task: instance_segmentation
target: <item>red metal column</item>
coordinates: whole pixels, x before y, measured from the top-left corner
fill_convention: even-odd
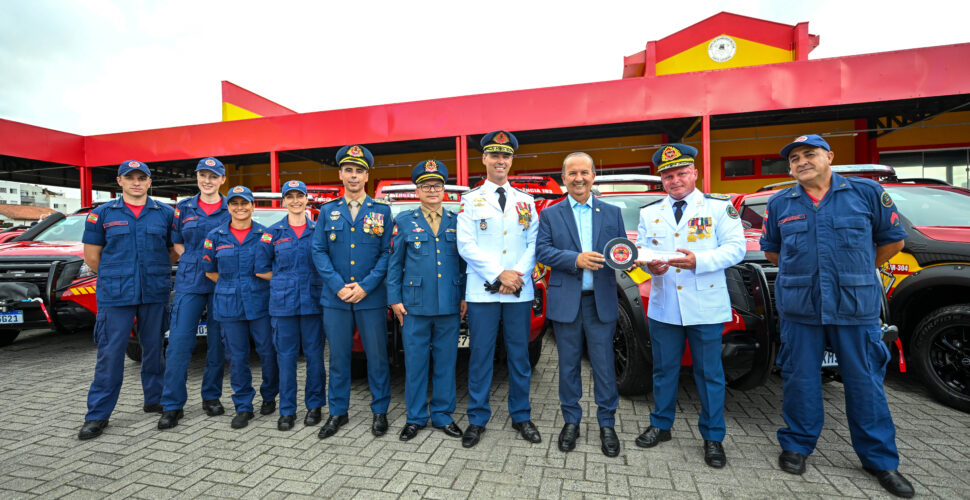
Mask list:
[[[279,172],[278,152],[274,151],[270,151],[270,188],[271,192],[277,193],[281,191]],[[272,200],[272,206],[276,208],[280,207],[280,200]]]
[[[457,185],[468,186],[468,181],[469,175],[468,168],[467,145],[467,135],[456,136],[456,181]]]
[[[90,167],[78,167],[79,171],[80,183],[79,187],[82,207],[89,207],[93,205],[93,194],[91,172]]]
[[[710,133],[710,115],[704,115],[702,118],[702,146],[701,153],[703,157],[703,173],[703,192],[710,193],[711,187],[711,156]]]

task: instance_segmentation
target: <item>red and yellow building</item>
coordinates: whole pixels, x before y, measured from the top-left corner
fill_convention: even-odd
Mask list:
[[[822,133],[836,151],[836,163],[882,163],[892,165],[905,177],[935,177],[966,186],[970,147],[970,43],[813,60],[808,57],[821,40],[802,23],[792,26],[723,12],[647,45],[644,50],[625,58],[620,80],[307,113],[298,113],[224,81],[223,122],[161,129],[82,136],[0,119],[0,173],[13,180],[80,187],[89,204],[91,189],[113,189],[116,164],[135,157],[155,167],[154,194],[173,196],[195,192],[194,165],[199,158],[216,155],[228,165],[229,182],[278,190],[281,179],[298,178],[313,184],[338,182],[332,159],[338,147],[350,143],[367,144],[377,157],[370,180],[407,177],[414,163],[431,157],[444,162],[462,185],[483,174],[476,145],[481,135],[495,129],[513,130],[521,142],[513,173],[559,173],[564,155],[583,150],[594,156],[600,173],[650,173],[652,152],[663,142],[686,142],[700,149],[701,182],[705,191],[744,192],[789,177],[777,151],[793,137],[806,133]]]

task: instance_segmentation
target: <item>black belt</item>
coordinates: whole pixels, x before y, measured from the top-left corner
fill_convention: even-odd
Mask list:
[[[594,291],[592,290],[583,290],[581,294],[583,296],[590,296],[594,295]]]

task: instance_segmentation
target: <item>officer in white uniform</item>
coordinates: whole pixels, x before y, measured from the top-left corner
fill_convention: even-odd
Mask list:
[[[493,371],[494,354],[499,324],[501,320],[509,373],[508,407],[514,428],[529,442],[538,443],[542,439],[531,419],[529,396],[531,369],[529,358],[530,309],[534,294],[531,275],[535,262],[535,244],[538,227],[538,217],[532,196],[511,187],[507,179],[517,141],[510,132],[496,131],[484,136],[481,142],[487,178],[483,185],[463,195],[457,223],[458,251],[467,264],[466,298],[470,338],[468,426],[463,435],[462,444],[467,448],[477,445],[491,415],[489,396]]]
[[[641,264],[646,264],[652,276],[648,315],[653,357],[653,373],[655,410],[651,414],[651,425],[635,440],[638,446],[648,448],[670,439],[670,431],[675,415],[678,381],[686,338],[689,342],[695,381],[703,408],[698,424],[704,442],[705,460],[710,467],[721,468],[727,463],[721,442],[725,434],[724,407],[725,381],[721,359],[721,342],[723,323],[732,320],[731,307],[724,270],[742,260],[746,247],[739,216],[726,195],[702,193],[696,189],[697,171],[694,166],[695,148],[681,144],[669,144],[657,151],[653,160],[668,196],[643,208],[640,215],[637,240]]]

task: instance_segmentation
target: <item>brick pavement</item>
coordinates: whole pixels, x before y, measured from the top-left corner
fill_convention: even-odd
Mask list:
[[[638,449],[632,442],[648,421],[650,397],[621,398],[616,424],[623,448],[618,458],[602,456],[594,417],[584,421],[576,451],[563,455],[554,444],[562,423],[558,404],[555,341],[548,335],[532,383],[533,419],[544,436],[541,445],[530,445],[515,435],[504,400],[508,389],[505,370],[497,365],[492,399],[494,415],[482,442],[470,451],[439,431],[425,430],[408,443],[396,439],[405,421],[402,376],[393,376],[389,434],[377,439],[370,435],[369,396],[364,379],[353,382],[349,425],[327,441],[317,440],[318,427],[304,428],[300,411],[296,429],[283,434],[274,428],[278,414],[256,417],[244,431],[229,428],[230,415],[205,418],[198,395],[203,359],[197,354],[192,364],[186,416],[175,430],[157,431],[157,414],[143,414],[137,363],[127,361],[121,398],[103,437],[83,443],[75,438],[85,411],[85,398],[97,353],[89,335],[59,336],[49,332],[29,332],[0,352],[0,498],[168,498],[173,497],[500,498],[671,498],[887,497],[876,481],[862,471],[849,442],[841,385],[826,384],[827,419],[818,450],[809,460],[808,472],[800,478],[780,472],[775,466],[778,449],[774,433],[780,425],[780,380],[773,376],[766,386],[747,392],[729,391],[726,410],[728,467],[719,471],[704,466],[700,437],[695,426],[700,404],[689,376],[683,377],[672,441],[650,450]],[[970,416],[936,404],[917,383],[896,374],[886,384],[897,429],[903,470],[923,497],[970,498]],[[466,426],[465,367],[459,362],[457,423]],[[584,415],[595,415],[588,364],[584,369]]]

